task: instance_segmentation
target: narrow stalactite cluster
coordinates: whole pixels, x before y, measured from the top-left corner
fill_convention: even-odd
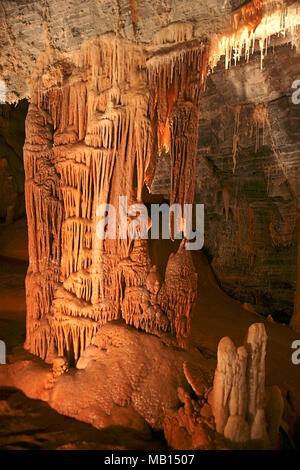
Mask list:
[[[228,68],[233,64],[237,64],[243,57],[248,61],[251,54],[255,52],[257,46],[260,51],[261,57],[261,67],[270,47],[270,40],[273,35],[284,36],[291,34],[291,42],[296,35],[300,22],[299,8],[297,2],[290,2],[290,4],[281,0],[252,0],[241,7],[232,13],[230,27],[226,33],[222,34],[217,34],[213,39],[210,54],[210,64],[213,69],[219,61],[220,57],[225,56],[225,67]]]
[[[159,155],[164,151],[170,151],[171,163],[171,185],[170,204],[177,203],[181,204],[194,202],[194,186],[196,167],[196,158],[198,135],[198,128],[201,92],[205,86],[208,67],[208,49],[206,45],[192,45],[190,49],[186,48],[178,53],[171,61],[166,60],[164,54],[150,58],[148,62],[149,80],[151,88],[150,105],[150,113],[155,133],[154,137],[155,153]],[[146,182],[150,187],[155,171],[154,160],[146,172]]]
[[[294,306],[294,312],[290,323],[292,328],[298,333],[300,332],[300,212],[298,212],[298,240],[297,261],[297,279]]]
[[[26,178],[26,202],[28,218],[30,264],[26,281],[27,303],[27,335],[26,346],[31,352],[45,359],[55,349],[58,355],[77,359],[100,327],[107,322],[122,317],[126,323],[149,332],[170,331],[179,338],[188,335],[193,303],[196,295],[197,281],[192,261],[182,245],[177,254],[170,258],[164,283],[160,280],[158,270],[152,265],[146,240],[122,238],[117,224],[116,239],[101,240],[97,233],[97,209],[100,204],[112,204],[119,215],[119,196],[126,196],[128,205],[141,202],[145,181],[150,187],[149,170],[163,146],[170,151],[172,162],[172,187],[171,202],[193,202],[199,100],[208,61],[203,44],[193,45],[187,52],[171,53],[146,52],[142,45],[133,44],[110,34],[91,41],[74,56],[72,64],[48,51],[39,62],[40,68],[34,75],[33,94],[26,122],[26,140],[24,151]]]

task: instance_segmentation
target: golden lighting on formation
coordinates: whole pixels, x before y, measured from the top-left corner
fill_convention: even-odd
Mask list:
[[[282,36],[291,35],[291,43],[299,32],[300,18],[300,9],[297,2],[287,7],[280,2],[276,2],[268,0],[254,0],[232,14],[232,26],[230,31],[223,35],[216,35],[212,42],[210,54],[210,65],[212,69],[216,66],[221,57],[225,55],[225,66],[227,70],[233,64],[235,65],[243,56],[248,62],[250,54],[254,54],[255,46],[258,45],[261,53],[261,66],[262,68],[264,58],[267,54],[270,40],[273,35]]]
[[[170,143],[171,137],[169,121],[169,117],[168,116],[164,125],[162,124],[159,125],[159,154],[161,154],[164,149],[166,153],[168,153],[170,148]]]
[[[213,70],[222,56],[225,56],[225,66],[227,70],[232,65],[236,65],[243,57],[247,62],[251,56],[258,48],[261,54],[261,67],[262,69],[264,57],[266,57],[272,36],[284,37],[290,34],[290,41],[293,45],[300,32],[300,9],[298,1],[288,6],[281,0],[252,0],[231,14],[231,24],[226,33],[222,34],[217,34],[212,38],[208,61],[210,69]],[[171,130],[170,115],[177,99],[177,95],[174,82],[167,92],[167,113],[164,120],[159,123],[158,128],[158,146],[159,156],[164,150],[167,154],[170,150],[171,136]],[[207,74],[207,68],[203,76]]]
[[[165,123],[159,125],[158,140],[159,153],[160,155],[164,149],[167,154],[170,149],[171,136],[170,125],[170,117],[172,110],[177,98],[177,92],[176,94],[174,82],[167,92],[167,115]]]

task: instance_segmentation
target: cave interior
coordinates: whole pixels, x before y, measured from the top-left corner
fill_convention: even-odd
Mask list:
[[[160,1],[139,0],[35,1],[1,0],[0,15],[0,354],[0,439],[0,449],[145,449],[206,450],[228,449],[300,449],[300,314],[300,4],[294,0]],[[161,227],[164,216],[158,216],[158,231],[151,211],[159,206],[178,208],[180,217],[170,211],[165,234]],[[187,226],[189,221],[195,237],[204,238],[201,248],[193,249]],[[111,209],[117,223],[100,227]]]

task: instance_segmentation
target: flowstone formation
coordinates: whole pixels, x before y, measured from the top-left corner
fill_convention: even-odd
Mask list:
[[[259,44],[263,61],[271,34],[296,34],[300,20],[295,4],[288,5],[280,1],[256,0],[235,11],[222,34],[202,35],[200,27],[190,22],[175,22],[161,28],[147,44],[127,39],[119,34],[108,33],[90,39],[78,49],[68,54],[54,48],[46,26],[46,49],[39,57],[30,80],[31,101],[26,122],[26,139],[24,150],[30,264],[26,281],[27,303],[27,325],[26,348],[44,359],[54,351],[76,361],[100,327],[109,321],[121,318],[128,324],[152,333],[172,332],[180,342],[189,335],[197,282],[195,271],[189,254],[182,255],[184,247],[169,261],[165,282],[158,279],[154,288],[149,281],[159,270],[151,261],[146,240],[133,240],[126,230],[132,219],[129,215],[124,225],[115,227],[115,239],[100,239],[97,228],[99,220],[98,207],[109,203],[116,209],[117,221],[123,210],[119,206],[120,197],[127,197],[127,206],[141,204],[146,186],[151,190],[159,155],[164,152],[170,154],[171,168],[170,203],[194,203],[194,197],[200,101],[208,73],[213,70],[220,57],[225,56],[226,67],[236,63],[244,53],[246,60]],[[239,111],[236,115],[236,140],[233,144],[233,173],[237,164]],[[223,187],[223,197],[228,220],[230,193]],[[253,213],[249,208],[249,224],[254,229]],[[256,128],[258,134],[262,126],[259,112]],[[248,248],[250,260],[253,253],[251,236]],[[174,232],[171,218],[171,237]],[[152,226],[149,218],[148,229]]]
[[[122,39],[113,34],[92,40],[69,61],[50,50],[40,58],[39,67],[33,80],[32,98],[26,122],[26,139],[24,150],[26,181],[26,202],[29,231],[29,250],[30,264],[26,280],[27,304],[27,330],[26,349],[44,359],[55,350],[61,356],[77,359],[100,327],[109,321],[121,318],[128,324],[149,332],[170,331],[179,338],[188,336],[192,307],[196,292],[197,280],[190,253],[185,250],[183,242],[177,254],[170,258],[165,281],[161,283],[156,267],[152,266],[148,251],[147,240],[133,239],[127,233],[127,226],[131,220],[128,215],[126,227],[116,226],[116,239],[100,239],[97,230],[99,219],[97,209],[102,204],[111,204],[120,215],[119,197],[127,196],[127,206],[141,203],[145,181],[151,186],[151,174],[157,154],[166,146],[171,146],[173,182],[171,200],[182,205],[193,200],[199,98],[206,74],[208,61],[205,44],[196,40],[186,44],[184,50],[178,50],[167,43],[168,33],[173,38],[178,30],[176,26],[159,38],[151,53],[142,46]]]

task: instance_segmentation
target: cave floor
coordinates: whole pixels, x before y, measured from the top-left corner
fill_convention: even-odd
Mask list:
[[[119,450],[134,449],[138,450],[147,449],[164,449],[163,440],[154,439],[150,442],[143,439],[131,430],[118,427],[114,427],[98,430],[88,424],[61,415],[52,409],[44,402],[27,398],[21,391],[8,387],[0,387],[0,450],[7,450]]]
[[[189,347],[197,349],[206,358],[216,359],[217,344],[223,336],[230,336],[237,345],[241,345],[249,325],[255,322],[265,322],[268,338],[266,369],[266,385],[277,384],[284,393],[291,390],[296,410],[300,415],[300,366],[293,365],[291,361],[291,343],[299,337],[288,326],[271,322],[256,314],[245,310],[240,303],[230,298],[219,288],[209,265],[203,254],[199,253],[194,260],[199,278],[199,294],[192,322],[192,335]],[[146,441],[128,429],[110,428],[100,431],[87,424],[62,416],[52,409],[44,402],[27,398],[21,391],[0,384],[0,449],[102,449],[161,449],[166,445],[162,439]],[[24,360],[36,361],[42,369],[43,365],[41,360],[27,353],[22,346],[25,339],[25,292],[24,285],[27,263],[23,255],[10,257],[1,251],[1,233],[0,236],[0,338],[6,342],[8,364]],[[20,246],[19,253],[25,252]]]
[[[134,431],[117,426],[99,430],[90,425],[62,415],[56,412],[45,402],[28,398],[21,391],[11,387],[0,386],[0,450],[90,450],[163,449],[167,447],[161,435],[150,440],[145,440]],[[7,349],[7,362],[12,363],[24,360],[32,360],[42,364],[42,361],[25,352],[22,346],[25,339],[25,296],[24,283],[27,266],[27,262],[20,260],[4,257],[0,257],[0,338],[5,341]]]
[[[300,411],[300,365],[293,365],[291,358],[293,351],[291,347],[294,340],[299,339],[299,335],[286,325],[270,321],[260,315],[244,309],[241,303],[233,299],[223,292],[218,286],[211,269],[204,255],[200,252],[194,261],[198,275],[198,296],[196,310],[192,322],[192,341],[196,347],[204,352],[216,354],[218,343],[222,337],[229,336],[237,346],[243,344],[244,338],[250,325],[257,322],[264,322],[268,338],[266,360],[266,385],[278,385],[283,393],[292,392],[293,400],[298,412]]]

